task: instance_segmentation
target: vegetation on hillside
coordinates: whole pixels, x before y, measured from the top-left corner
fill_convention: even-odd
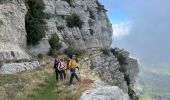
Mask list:
[[[66,49],[64,53],[70,57],[73,55],[80,56],[85,53],[84,51],[76,50],[72,48],[67,48],[69,49]]]
[[[77,27],[82,28],[83,22],[77,14],[74,13],[72,14],[66,18],[68,28],[69,27],[70,28]]]
[[[55,33],[53,34],[52,35],[50,39],[49,38],[49,43],[51,47],[50,52],[49,50],[49,55],[55,57],[57,57],[58,51],[62,46],[61,42],[60,44],[60,39],[58,35]]]
[[[99,5],[97,7],[98,13],[102,12],[106,12],[107,11],[104,7],[104,5],[103,5],[97,0],[96,0],[96,4]]]
[[[0,99],[3,98],[2,100],[26,100],[24,99],[28,97],[26,96],[32,96],[34,95],[29,95],[35,93],[37,90],[42,88],[45,84],[44,85],[44,80],[49,79],[47,78],[53,74],[52,63],[51,64],[52,58],[50,57],[44,57],[41,59],[35,58],[35,59],[40,61],[45,60],[47,64],[47,65],[39,67],[33,70],[19,73],[8,75],[0,75]]]
[[[42,11],[46,8],[45,7],[43,0],[25,0],[25,4],[26,4],[28,10],[26,15],[25,18],[25,24],[27,35],[27,44],[30,45],[37,45],[45,35],[46,31],[47,31],[47,27],[45,19],[47,16],[47,14]]]
[[[127,63],[126,59],[122,54],[115,51],[116,50],[112,48],[111,51],[114,56],[116,56],[117,59],[120,65],[127,65]],[[125,71],[122,67],[123,70],[121,71],[125,72],[126,70]]]
[[[102,50],[103,54],[108,55],[110,54],[110,50],[108,49],[102,49],[101,52]]]

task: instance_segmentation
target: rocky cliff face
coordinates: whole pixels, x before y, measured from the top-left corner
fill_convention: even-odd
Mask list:
[[[104,8],[95,0],[70,0],[73,2],[68,2],[69,0],[43,0],[45,4],[45,12],[50,14],[50,19],[46,20],[48,27],[48,32],[46,32],[46,35],[42,41],[36,47],[32,48],[31,53],[36,54],[40,54],[40,53],[44,54],[48,52],[50,47],[48,41],[52,34],[57,33],[62,43],[64,49],[70,47],[79,50],[84,50],[89,52],[96,51],[85,57],[80,61],[81,64],[85,64],[89,66],[94,72],[94,74],[98,75],[105,81],[113,85],[117,85],[126,92],[130,91],[129,90],[126,78],[125,80],[125,75],[129,75],[131,87],[132,87],[135,81],[135,77],[137,76],[138,70],[138,65],[136,60],[129,57],[129,53],[125,51],[119,50],[116,52],[123,55],[126,59],[127,63],[124,67],[126,70],[125,74],[119,70],[121,66],[118,58],[109,51],[108,50],[108,54],[105,54],[100,51],[102,49],[110,49],[112,41],[112,26],[109,21]],[[28,61],[32,58],[27,54],[25,49],[26,45],[25,17],[25,15],[27,10],[23,2],[19,0],[1,0],[0,3],[0,47],[0,62],[4,62],[1,66],[0,73],[13,73],[13,71],[19,72],[34,68],[39,65],[37,61],[35,65],[33,61],[32,65],[28,63],[18,64],[13,63],[13,67],[11,64],[7,64],[3,65],[4,63],[12,61]],[[67,17],[74,13],[79,16],[83,23],[81,28],[77,27],[69,28],[67,24]]]
[[[16,60],[14,59],[20,60],[29,59],[29,57],[25,52],[23,49],[26,47],[26,39],[25,22],[25,15],[27,11],[25,6],[24,3],[22,3],[16,0],[1,0],[0,3],[0,61]]]
[[[112,28],[107,16],[105,12],[104,11],[100,11],[97,9],[99,5],[97,5],[96,0],[72,0],[72,3],[69,4],[66,0],[44,0],[46,7],[45,11],[52,14],[53,16],[48,21],[47,19],[49,30],[47,33],[47,37],[56,32],[60,36],[61,40],[66,47],[70,47],[81,50],[84,50],[96,48],[110,48],[112,41],[112,37],[111,39],[112,33]],[[74,27],[76,28],[69,28],[67,25],[66,20],[67,16],[68,16],[74,13],[77,14],[83,22],[83,24],[82,28]],[[60,31],[59,28],[62,27],[62,28]]]
[[[118,57],[114,55],[109,51],[108,50],[108,54],[103,54],[103,52],[94,52],[86,57],[83,58],[80,62],[81,65],[85,65],[90,66],[90,67],[93,71],[93,74],[100,77],[101,78],[108,83],[114,85],[119,86],[123,91],[127,93],[129,92],[129,88],[132,89],[134,84],[136,80],[137,75],[139,71],[137,60],[134,59],[129,57],[129,53],[126,51],[117,48],[116,50],[117,50],[116,52],[123,56],[125,59],[126,63],[125,65],[121,65],[118,59],[119,59]],[[122,68],[127,71],[121,71]]]
[[[23,1],[17,0],[0,0],[0,74],[12,73],[19,72],[34,68],[34,67],[38,67],[33,65],[35,64],[31,62],[27,64],[23,61],[30,61],[31,59],[31,58],[26,52],[26,39],[25,20],[25,15],[27,11],[27,10]],[[16,64],[15,62],[21,62]],[[36,65],[38,65],[37,63]]]
[[[102,6],[95,0],[69,0],[73,2],[69,2],[66,0],[44,0],[44,2],[46,6],[45,12],[49,13],[53,16],[48,20],[47,21],[49,30],[47,33],[46,37],[49,38],[52,34],[57,33],[59,36],[65,48],[70,47],[79,50],[85,50],[87,51],[92,50],[96,50],[97,51],[103,49],[109,49],[111,48],[112,38],[112,26],[109,21],[108,18],[104,9],[100,10],[98,9]],[[116,57],[109,51],[109,55],[106,55],[101,52],[95,53],[83,59],[82,62],[84,62],[94,70],[96,71],[93,71],[99,74],[104,80],[112,84],[117,85],[122,88],[125,92],[128,92],[128,87],[127,83],[124,78],[124,73],[123,73],[119,71],[120,65]],[[129,54],[124,58],[128,59],[128,64],[126,67],[128,71],[127,72],[131,79],[132,83],[133,84],[135,77],[134,73],[138,73],[138,67],[137,62],[133,63],[133,59],[129,58]],[[77,14],[83,22],[83,24],[82,28],[77,27],[69,28],[67,24],[67,17],[74,13]],[[131,71],[132,65],[135,70],[136,71]],[[127,54],[122,52],[121,52],[123,54]]]

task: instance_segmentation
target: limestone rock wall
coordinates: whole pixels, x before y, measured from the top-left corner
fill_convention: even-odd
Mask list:
[[[24,0],[0,0],[0,74],[10,74],[18,72],[20,72],[28,70],[33,69],[39,66],[39,64],[34,62],[31,62],[31,56],[27,54],[26,45],[26,36],[27,34],[25,28],[25,16],[27,12],[27,10],[24,2],[22,1]]]
[[[130,82],[130,88],[132,89],[136,81],[136,77],[138,76],[139,68],[138,69],[138,64],[137,60],[134,59],[129,57],[129,52],[126,51],[121,49],[116,49],[118,50],[117,52],[124,56],[126,60],[127,64],[123,66],[126,70],[126,72],[121,72],[120,69],[121,65],[116,56],[114,56],[110,51],[108,55],[107,54],[103,54],[103,52],[100,52],[94,53],[87,57],[84,57],[81,61],[80,59],[80,64],[84,66],[90,66],[93,72],[93,74],[97,75],[105,81],[110,84],[118,86],[125,92],[128,93],[128,89],[129,87],[125,78],[125,74],[129,76]]]
[[[17,0],[6,0],[8,1],[4,0],[4,1],[2,0],[0,3],[0,42],[5,44],[7,43],[11,43],[9,44],[18,46],[22,47],[25,47],[26,45],[26,39],[25,22],[25,15],[27,11],[27,10],[24,3]]]
[[[128,64],[122,66],[125,68],[126,72],[125,74],[129,75],[130,81],[130,86],[133,87],[134,83],[135,85],[136,79],[137,77],[139,72],[138,61],[135,59],[129,56],[129,52],[123,49],[116,48],[114,49],[116,53],[121,55],[125,58],[125,62]]]
[[[119,61],[118,63],[117,58],[110,53],[109,55],[106,55],[101,52],[99,52],[99,53],[91,55],[92,56],[84,58],[82,61],[79,62],[83,65],[87,65],[90,66],[94,73],[104,80],[105,81],[109,83],[110,84],[118,86],[122,89],[127,93],[128,91],[128,87],[126,81],[124,79],[124,74],[119,71],[119,66],[120,68]]]
[[[71,47],[80,50],[85,50],[95,48],[110,48],[112,41],[112,27],[105,12],[103,11],[99,12],[97,9],[98,5],[97,6],[96,0],[73,0],[72,4],[67,3],[65,0],[44,0],[44,2],[46,6],[45,12],[50,13],[53,15],[47,22],[48,24],[49,30],[47,33],[46,37],[50,37],[51,35],[52,34],[56,32],[59,36],[61,39],[61,41],[69,47]],[[83,20],[83,25],[81,29],[77,27],[73,28],[69,28],[67,27],[66,18],[73,13],[76,13],[79,17],[80,15],[81,20]],[[93,16],[89,14],[93,14],[94,19],[90,17]],[[61,31],[60,29],[59,31],[59,27],[62,27]],[[94,31],[93,32],[93,33],[90,32]]]
[[[27,10],[24,3],[19,0],[1,0],[0,3],[0,61],[4,61],[13,60],[18,59],[16,60],[21,60],[25,59],[28,60],[30,59],[28,55],[27,54],[24,49],[25,49],[26,45],[26,38],[25,21],[25,15],[27,11]]]

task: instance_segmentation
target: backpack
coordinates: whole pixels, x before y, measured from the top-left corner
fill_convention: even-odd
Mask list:
[[[59,71],[64,70],[64,63],[60,61],[59,61],[57,65],[57,68]],[[63,64],[63,65],[62,66],[62,64]]]
[[[55,60],[54,64],[54,68],[58,70],[58,67],[59,61]]]

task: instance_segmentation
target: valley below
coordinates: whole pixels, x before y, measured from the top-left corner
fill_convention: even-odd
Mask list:
[[[140,67],[140,72],[138,78],[138,83],[140,84],[139,86],[141,90],[140,92],[139,90],[140,100],[170,100],[170,83],[169,85],[170,81],[170,68],[167,66],[155,67],[157,66],[144,66]]]

